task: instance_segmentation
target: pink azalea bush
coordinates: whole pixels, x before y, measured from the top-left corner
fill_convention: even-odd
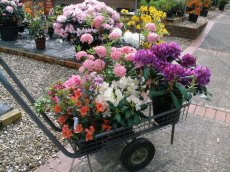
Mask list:
[[[73,44],[82,44],[82,43],[98,45],[102,40],[102,35],[101,33],[105,34],[109,34],[115,27],[120,26],[120,17],[119,13],[114,10],[110,7],[106,6],[104,2],[102,2],[95,0],[85,0],[84,2],[79,4],[66,6],[63,10],[63,14],[57,17],[56,21],[53,25],[55,33],[64,38],[68,38]],[[93,38],[92,40],[91,35]]]

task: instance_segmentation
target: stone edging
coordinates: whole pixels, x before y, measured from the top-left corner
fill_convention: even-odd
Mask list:
[[[82,64],[69,60],[61,60],[54,57],[40,54],[30,52],[24,51],[26,50],[22,50],[6,47],[0,46],[0,52],[8,53],[9,54],[18,55],[30,58],[38,61],[42,61],[46,63],[52,63],[56,64],[70,68],[78,69],[81,65]]]

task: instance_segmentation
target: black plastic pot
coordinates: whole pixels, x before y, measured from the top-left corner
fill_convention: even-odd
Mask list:
[[[208,13],[208,10],[203,10],[205,9],[201,10],[200,15],[200,16],[205,17],[207,17]]]
[[[47,47],[45,47],[46,39],[44,38],[37,38],[36,40],[35,38],[36,48],[39,50],[43,50]]]
[[[219,4],[219,10],[224,11],[225,7],[225,4],[221,4],[220,6]]]
[[[54,31],[53,27],[48,27],[48,34],[50,39],[54,38],[53,37]]]
[[[167,111],[169,111],[175,108],[172,104],[170,97],[166,97],[168,98],[164,100],[166,101],[161,101],[164,99],[157,98],[154,100],[152,100],[152,102],[154,113],[155,118],[154,119],[156,123],[161,126],[166,126],[171,124],[175,124],[179,121],[180,115],[180,111],[175,112],[164,115],[160,115],[163,113]]]
[[[18,37],[18,25],[12,25],[6,26],[8,25],[3,25],[1,28],[1,39],[4,41],[16,41]]]
[[[195,14],[189,14],[189,16],[188,20],[195,23],[197,22],[199,16]]]
[[[24,25],[20,25],[18,28],[18,32],[24,33],[22,32],[24,32],[25,26]]]
[[[167,18],[172,18],[174,14],[172,11],[170,11],[166,13]]]

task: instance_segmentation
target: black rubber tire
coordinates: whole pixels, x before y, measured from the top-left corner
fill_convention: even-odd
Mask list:
[[[140,138],[133,141],[126,146],[122,152],[121,157],[121,161],[124,167],[128,170],[132,172],[142,169],[148,165],[152,160],[154,158],[155,152],[155,148],[153,144],[148,140],[144,138]],[[140,149],[144,150],[148,153],[147,154],[143,161],[137,164],[134,164],[132,161],[132,157],[133,157],[135,152]]]

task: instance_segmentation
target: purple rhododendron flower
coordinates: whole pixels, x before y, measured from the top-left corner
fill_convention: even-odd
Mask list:
[[[174,64],[168,64],[163,70],[164,77],[168,80],[171,81],[175,79],[175,78],[179,78],[184,77],[186,73],[186,69],[181,66],[182,65]]]
[[[181,64],[185,67],[189,67],[196,66],[196,58],[193,56],[189,54],[185,54],[182,58],[181,60],[182,60]]]
[[[104,81],[103,77],[102,77],[99,75],[97,75],[94,79],[95,85],[97,86],[101,85]]]
[[[142,49],[143,50],[138,50],[136,54],[135,55],[134,60],[133,60],[135,64],[142,65],[148,65],[153,63],[158,60],[157,59],[156,57],[150,50]]]
[[[167,42],[157,45],[152,46],[151,51],[153,54],[162,60],[168,61],[170,62],[176,59],[178,59],[180,55],[182,50],[181,49],[179,45],[175,42],[166,43]]]
[[[202,66],[197,66],[194,70],[194,74],[197,79],[197,83],[200,85],[204,86],[208,84],[210,81],[211,73],[208,67]]]

